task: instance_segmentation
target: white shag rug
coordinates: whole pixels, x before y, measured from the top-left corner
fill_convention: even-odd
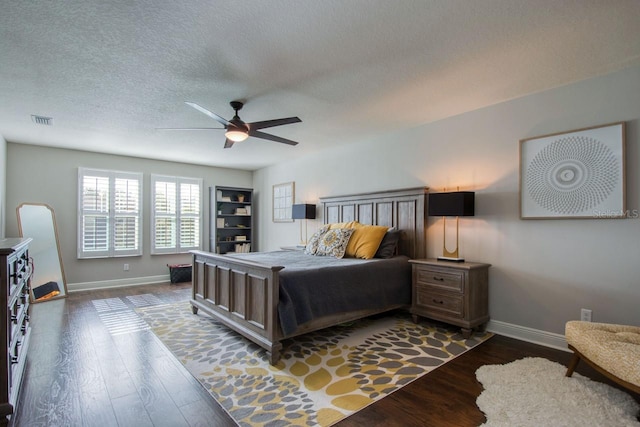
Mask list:
[[[476,377],[485,389],[477,399],[477,405],[486,416],[487,420],[483,427],[504,427],[574,426],[578,427],[595,426],[640,426],[636,418],[640,406],[629,394],[605,384],[591,380],[577,373],[570,377],[565,377],[566,367],[543,358],[526,358],[503,365],[485,365],[476,370]]]

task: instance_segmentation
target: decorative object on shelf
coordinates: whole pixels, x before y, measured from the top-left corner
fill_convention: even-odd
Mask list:
[[[240,193],[235,197],[237,197],[237,201],[241,203],[243,203],[245,199],[245,198],[244,194]]]
[[[459,216],[474,216],[475,210],[475,193],[467,191],[457,191],[455,192],[429,193],[429,197],[428,210],[429,216],[443,216],[443,256],[437,258],[440,260],[462,262],[465,260],[459,257],[459,250],[458,246],[459,240]],[[448,251],[446,245],[446,216],[452,217],[456,217],[456,238],[455,249],[452,251]]]
[[[625,199],[625,173],[624,168],[625,122],[598,126],[520,140],[520,219],[569,218],[621,218],[626,216]]]
[[[234,248],[236,253],[249,253],[250,251],[250,244],[248,243],[243,243],[241,244],[235,244],[235,246]]]
[[[294,202],[294,181],[285,183],[273,185],[273,222],[293,222],[292,213],[292,206]]]
[[[300,223],[300,242],[299,246],[306,247],[307,239],[307,219],[316,219],[316,205],[312,204],[293,204],[292,207],[292,219],[294,220],[299,219],[304,220],[305,227],[304,240],[302,233],[302,220]]]

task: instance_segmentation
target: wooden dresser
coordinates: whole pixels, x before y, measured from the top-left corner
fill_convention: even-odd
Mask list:
[[[26,365],[26,360],[31,330],[29,323],[29,292],[31,273],[31,268],[29,264],[29,248],[30,238],[9,238],[0,240],[0,275],[1,279],[0,308],[2,312],[2,326],[0,332],[1,348],[5,349],[0,354],[0,425],[7,425],[10,417],[14,413],[17,401],[22,378]]]
[[[488,271],[490,264],[466,262],[457,262],[439,261],[435,259],[411,259],[413,273],[412,286],[412,302],[411,311],[414,322],[418,322],[418,316],[424,317],[460,326],[465,338],[469,337],[472,329],[479,326],[483,328],[489,319],[488,306]]]

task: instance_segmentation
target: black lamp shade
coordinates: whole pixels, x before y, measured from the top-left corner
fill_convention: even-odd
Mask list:
[[[474,216],[475,206],[475,192],[457,191],[459,192],[429,193],[428,208],[428,214],[431,216]]]
[[[316,219],[316,205],[310,204],[293,204],[292,207],[292,219]]]

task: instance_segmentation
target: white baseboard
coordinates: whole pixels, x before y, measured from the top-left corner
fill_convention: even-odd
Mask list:
[[[564,335],[544,331],[494,320],[490,320],[487,325],[487,330],[493,333],[544,346],[564,351],[570,352]]]
[[[166,275],[151,276],[134,278],[109,280],[90,282],[71,283],[66,285],[68,292],[73,292],[91,290],[114,288],[123,287],[170,282],[170,278],[168,274]]]

